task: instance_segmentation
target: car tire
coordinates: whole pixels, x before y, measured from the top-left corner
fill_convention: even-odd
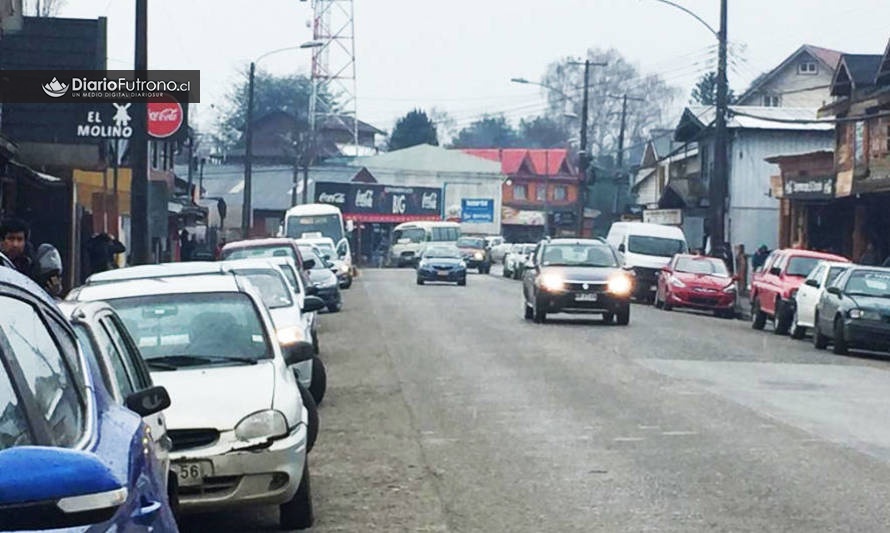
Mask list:
[[[306,443],[307,453],[312,450],[317,439],[319,428],[319,422],[318,407],[313,397],[311,392],[302,385],[298,383],[302,403],[308,413],[308,419]]]
[[[829,340],[826,336],[821,333],[819,326],[819,319],[817,314],[814,319],[813,336],[813,343],[815,348],[820,350],[824,350],[829,344]]]
[[[318,406],[321,404],[326,392],[326,368],[322,360],[316,357],[312,361],[312,373],[309,391]]]
[[[327,308],[330,313],[336,313],[340,311],[342,307],[342,303],[337,302],[339,303],[329,305]]]
[[[353,282],[353,279],[350,275],[347,279],[347,282],[341,287],[344,289],[348,289],[352,286]]]
[[[791,323],[791,317],[788,311],[787,306],[781,299],[777,299],[775,306],[774,331],[774,334],[779,335],[786,335],[789,331]]]
[[[806,327],[798,325],[799,318],[797,310],[795,310],[792,320],[791,325],[791,337],[796,340],[799,340],[804,338],[806,334]]]
[[[616,314],[616,321],[619,326],[627,326],[630,321],[630,304],[626,304],[620,308]]]
[[[310,528],[314,522],[314,515],[312,503],[311,489],[309,469],[307,456],[305,460],[300,483],[296,492],[292,499],[279,506],[279,516],[280,528],[285,530],[304,529]]]
[[[457,282],[458,286],[465,286],[467,285],[467,281],[465,277]]]
[[[752,317],[752,328],[756,330],[763,330],[765,326],[767,317],[765,313],[760,309],[759,300],[755,298],[752,303],[752,309],[751,313]]]
[[[535,323],[542,324],[546,322],[546,313],[536,298],[533,307],[533,320]]]
[[[416,280],[416,284],[421,286],[424,285],[424,280],[417,278]]]
[[[847,355],[849,352],[849,347],[844,335],[843,324],[842,320],[840,318],[836,318],[834,323],[833,340],[832,338],[833,349],[833,353],[837,355]]]
[[[502,270],[502,277],[507,278],[511,277],[513,272],[509,271],[505,266]]]

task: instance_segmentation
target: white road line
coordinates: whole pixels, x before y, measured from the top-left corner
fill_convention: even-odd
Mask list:
[[[645,439],[646,438],[638,437],[619,437],[612,440],[615,442],[635,442],[644,441]]]
[[[666,431],[662,432],[663,437],[664,436],[687,436],[695,435],[699,434],[695,431]]]

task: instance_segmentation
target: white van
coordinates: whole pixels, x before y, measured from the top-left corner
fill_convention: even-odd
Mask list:
[[[674,255],[680,253],[687,253],[688,247],[684,233],[679,227],[639,222],[617,222],[612,224],[607,237],[608,243],[618,251],[623,266],[633,270],[635,274],[635,297],[654,302],[658,276],[662,268],[667,265]]]
[[[387,263],[391,266],[400,266],[413,265],[420,256],[423,249],[427,243],[432,242],[444,244],[450,243],[455,244],[461,235],[460,224],[452,222],[428,221],[405,222],[395,227],[392,234],[392,243],[388,252]]]

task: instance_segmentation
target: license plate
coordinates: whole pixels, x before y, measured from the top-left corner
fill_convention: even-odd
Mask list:
[[[594,302],[598,300],[598,293],[585,293],[583,294],[575,294],[575,301],[587,301]]]
[[[438,274],[438,276],[442,277],[446,277],[448,276],[448,272],[446,271],[439,271]]]
[[[202,484],[204,478],[212,474],[212,468],[210,464],[206,462],[182,462],[178,463],[173,463],[178,475],[178,482],[179,486],[197,486]]]

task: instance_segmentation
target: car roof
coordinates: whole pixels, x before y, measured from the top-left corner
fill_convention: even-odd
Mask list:
[[[853,272],[858,271],[877,271],[881,272],[890,273],[890,267],[875,266],[861,265],[855,265],[851,264],[849,271]]]
[[[622,228],[626,228],[628,233],[635,235],[645,232],[654,236],[675,236],[683,233],[682,229],[676,226],[667,225],[635,221],[627,221],[623,222],[616,222],[611,225],[617,229]]]
[[[62,313],[70,320],[74,320],[91,316],[103,311],[108,311],[115,312],[112,306],[103,301],[90,301],[86,302],[76,301],[64,301],[57,304]]]
[[[809,250],[790,248],[778,250],[780,252],[786,255],[830,260],[842,263],[850,263],[850,260],[842,256],[825,252],[821,252]]]
[[[91,275],[86,281],[88,285],[136,279],[142,279],[175,275],[179,276],[195,274],[204,274],[220,270],[219,262],[200,261],[202,262],[176,262],[146,265],[133,266],[120,269],[115,269]]]
[[[296,239],[297,244],[304,243],[318,244],[319,243],[332,244],[333,246],[334,242],[333,239],[329,237],[325,237],[316,237],[304,238]]]
[[[600,239],[576,238],[559,238],[557,239],[552,239],[543,243],[546,244],[579,244],[592,245],[609,246],[604,240]]]
[[[281,245],[291,246],[295,245],[294,239],[286,237],[274,237],[272,238],[251,239],[231,242],[226,244],[222,249],[225,250],[244,248],[259,247]]]
[[[73,292],[69,297],[78,301],[91,301],[133,297],[147,295],[178,294],[220,292],[247,292],[246,288],[241,284],[235,276],[209,275],[197,275],[185,277],[165,277],[145,279],[140,279],[84,286]]]

